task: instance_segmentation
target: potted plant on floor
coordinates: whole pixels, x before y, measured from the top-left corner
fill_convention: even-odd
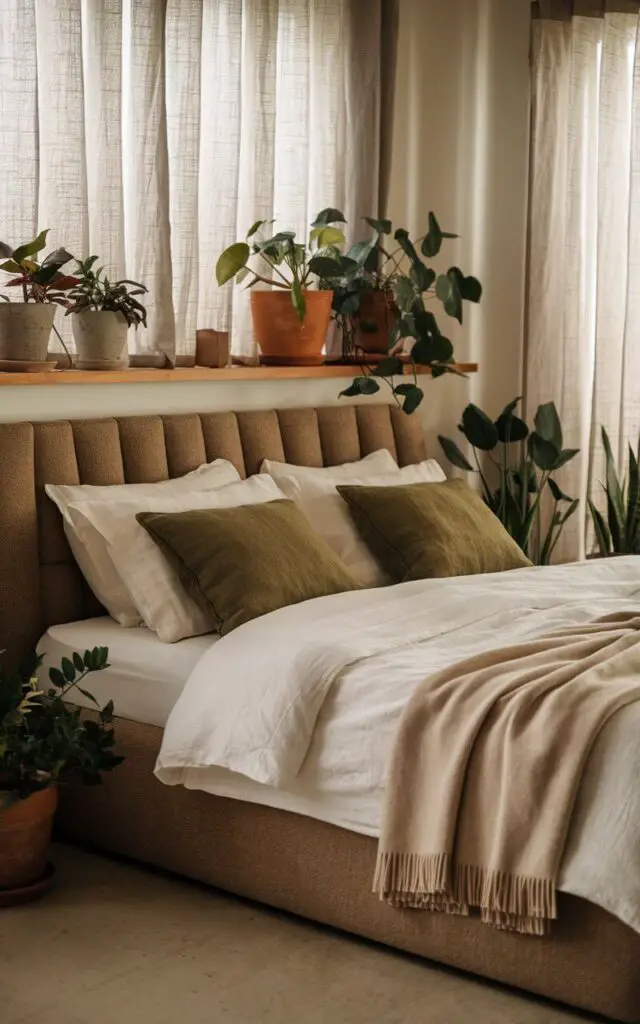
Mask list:
[[[345,237],[341,228],[336,226],[345,222],[342,214],[337,209],[327,208],[319,213],[312,224],[306,245],[297,242],[295,232],[283,231],[264,239],[258,238],[267,221],[258,221],[252,225],[244,241],[234,243],[221,254],[216,264],[216,278],[220,286],[235,278],[238,283],[246,280],[249,289],[260,283],[272,286],[267,290],[255,290],[250,297],[255,338],[261,352],[261,361],[267,364],[284,365],[317,365],[323,362],[323,350],[331,315],[332,291],[312,289],[310,285],[328,274],[339,265]]]
[[[609,437],[605,428],[601,426],[601,438],[605,453],[606,467],[606,482],[601,485],[605,494],[607,507],[606,518],[590,498],[588,503],[594,527],[597,546],[597,554],[603,557],[626,554],[640,554],[640,440],[637,453],[628,445],[628,472],[621,476],[614,458]]]
[[[563,448],[563,430],[553,401],[539,406],[534,418],[533,430],[515,413],[521,398],[517,398],[508,404],[495,421],[474,404],[469,404],[463,411],[459,429],[471,446],[475,465],[471,464],[454,440],[440,436],[439,441],[448,460],[457,468],[479,474],[484,500],[532,562],[542,565],[549,564],[562,531],[579,506],[579,501],[565,494],[552,475],[577,455],[579,450]],[[551,502],[551,514],[547,521],[543,509],[547,491]]]
[[[66,306],[68,302],[68,292],[76,283],[76,278],[63,274],[61,270],[73,257],[63,247],[50,252],[40,263],[36,257],[46,246],[48,229],[43,231],[33,240],[13,249],[5,243],[0,243],[1,270],[10,276],[5,287],[19,289],[20,299],[13,301],[8,295],[0,294],[0,329],[0,360],[28,364],[46,363],[49,341],[57,305]]]
[[[125,279],[113,282],[105,276],[103,267],[93,270],[98,258],[95,254],[84,261],[77,261],[76,277],[77,282],[69,294],[70,303],[66,315],[73,315],[72,326],[76,352],[75,364],[78,369],[93,370],[119,369],[128,366],[127,335],[129,327],[147,326],[147,311],[137,297],[147,293],[147,288],[140,283]]]
[[[427,234],[413,242],[405,228],[394,230],[390,221],[365,218],[374,233],[369,240],[356,243],[347,253],[337,270],[328,266],[320,284],[333,292],[333,313],[343,336],[343,351],[348,361],[362,362],[364,371],[341,395],[354,396],[377,393],[381,379],[390,387],[393,397],[406,413],[412,413],[422,401],[424,394],[417,381],[417,366],[430,367],[433,378],[456,372],[452,342],[442,333],[435,315],[427,305],[434,300],[440,301],[445,314],[463,324],[464,302],[479,303],[483,287],[475,277],[465,275],[457,265],[440,274],[427,263],[440,254],[444,241],[458,236],[442,230],[434,214],[430,213]],[[395,382],[394,378],[404,372],[407,362],[413,372],[411,381]],[[366,369],[373,354],[377,357],[375,369]],[[389,245],[386,238],[392,234],[395,244]]]
[[[0,906],[33,899],[45,888],[50,874],[46,868],[53,816],[56,808],[58,783],[73,775],[88,784],[100,783],[102,772],[113,770],[123,759],[113,754],[114,732],[110,726],[113,716],[113,701],[100,709],[92,696],[80,685],[88,674],[108,668],[108,649],[100,647],[62,659],[61,667],[50,669],[51,688],[40,689],[37,674],[42,659],[35,656],[24,671],[12,673],[0,669]],[[66,702],[76,687],[97,706],[97,719],[84,716],[80,709],[69,706]]]

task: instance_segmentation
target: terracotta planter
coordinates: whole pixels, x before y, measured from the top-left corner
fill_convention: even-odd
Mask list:
[[[30,362],[46,362],[49,341],[55,314],[55,306],[48,303],[33,303],[5,302],[0,300],[0,359]]]
[[[101,310],[84,310],[72,314],[72,330],[77,353],[75,361],[75,368],[89,370],[124,369],[128,364],[127,338],[128,326],[126,319],[120,312]]]
[[[323,350],[330,320],[333,292],[305,290],[306,311],[305,320],[301,322],[292,304],[289,291],[253,291],[251,295],[251,305],[255,338],[260,348],[262,362],[268,365],[318,365],[324,363]]]
[[[356,345],[366,352],[374,354],[386,354],[389,349],[389,342],[390,334],[398,319],[398,311],[390,295],[383,291],[370,291],[363,294],[361,300],[360,309],[356,322]]]
[[[57,806],[58,792],[57,787],[49,787],[34,794],[26,799],[12,803],[6,810],[0,810],[0,889],[19,889],[37,881],[45,874],[54,814]]]

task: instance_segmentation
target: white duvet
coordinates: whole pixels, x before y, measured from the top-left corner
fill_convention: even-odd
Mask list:
[[[414,687],[427,675],[479,651],[513,643],[560,626],[582,622],[616,609],[640,608],[640,560],[630,557],[472,577],[424,581],[318,599],[272,613],[245,625],[213,645],[199,660],[168,720],[155,773],[162,782],[247,798],[247,779],[253,780],[250,799],[312,815],[364,834],[378,836],[384,790],[386,761],[397,720]],[[597,740],[583,778],[562,864],[560,888],[606,908],[640,933],[640,704],[615,714]]]

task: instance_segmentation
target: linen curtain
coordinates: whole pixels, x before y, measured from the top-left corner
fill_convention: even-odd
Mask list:
[[[326,205],[341,207],[355,231],[359,217],[379,211],[379,175],[383,69],[391,64],[380,55],[392,36],[394,0],[55,0],[0,0],[0,238],[16,245],[48,226],[50,248],[63,244],[80,258],[97,252],[112,276],[138,279],[148,286],[149,329],[131,333],[130,349],[167,354],[169,358],[194,354],[196,327],[232,330],[232,351],[249,359],[254,355],[247,293],[215,285],[214,268],[218,254],[259,218],[275,218],[276,226],[302,231],[316,212]],[[58,316],[57,324],[70,341],[69,319]]]
[[[526,397],[530,416],[540,401],[556,400],[565,431],[565,446],[579,447],[582,453],[563,470],[563,489],[582,500],[580,516],[576,515],[565,532],[559,558],[584,557],[589,525],[585,498],[588,493],[601,505],[604,468],[599,426],[607,427],[615,454],[626,461],[627,442],[636,447],[640,422],[640,45],[638,3],[550,0],[535,5],[538,17],[533,23],[533,93]]]

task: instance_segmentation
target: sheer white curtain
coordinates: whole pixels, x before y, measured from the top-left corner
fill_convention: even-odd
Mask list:
[[[185,356],[194,352],[196,327],[232,330],[232,351],[249,358],[254,354],[246,293],[216,288],[214,268],[218,253],[260,217],[300,231],[322,206],[340,206],[356,231],[358,218],[378,211],[383,12],[390,0],[55,0],[0,0],[0,238],[16,245],[49,226],[51,247],[63,244],[78,257],[96,253],[113,274],[143,281],[149,288],[149,330],[132,333],[132,349]],[[69,320],[57,323],[69,335]]]
[[[528,336],[526,395],[530,415],[540,401],[555,400],[565,429],[565,445],[582,449],[582,455],[565,468],[562,479],[564,490],[583,499],[582,513],[566,532],[561,558],[583,556],[588,525],[584,499],[589,490],[598,498],[603,472],[600,425],[605,424],[619,457],[625,459],[628,440],[636,446],[640,424],[640,44],[637,3],[601,3],[601,16],[581,16],[581,4],[554,0],[541,6],[565,18],[534,20],[533,51],[533,100]],[[595,2],[583,5],[593,15]]]

